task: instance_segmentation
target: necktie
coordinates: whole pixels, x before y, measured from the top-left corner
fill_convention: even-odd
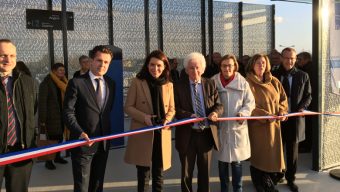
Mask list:
[[[195,114],[199,117],[204,117],[204,113],[202,107],[202,103],[200,97],[200,95],[198,93],[198,83],[194,83],[196,84],[193,84],[194,88],[193,91],[194,89],[194,95],[195,99],[194,97],[196,112],[198,114]],[[202,121],[198,122],[198,124],[199,128],[204,129],[205,125],[205,121]]]
[[[4,76],[6,77],[1,77],[2,83],[4,85],[7,99],[8,116],[8,120],[7,137],[7,145],[12,146],[16,143],[17,139],[16,123],[14,111],[12,99],[11,95],[9,93],[7,85],[8,81],[7,83],[5,82],[8,77],[9,76]]]
[[[290,97],[290,87],[288,77],[288,75],[284,75],[282,84],[284,89],[287,96],[288,97]]]
[[[99,78],[97,78],[95,79],[97,83],[96,94],[97,104],[98,104],[101,109],[102,107],[102,103],[103,105],[102,100],[103,100],[102,97],[101,83],[101,79]]]

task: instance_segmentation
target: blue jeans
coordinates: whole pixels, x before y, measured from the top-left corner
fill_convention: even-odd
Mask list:
[[[219,161],[218,160],[219,178],[220,178],[221,192],[228,192],[229,182],[229,164],[231,164],[232,172],[232,178],[233,192],[242,192],[242,166],[241,162],[234,162],[230,163]]]

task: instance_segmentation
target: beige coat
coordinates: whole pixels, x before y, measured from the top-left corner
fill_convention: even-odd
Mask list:
[[[248,120],[249,133],[251,148],[251,165],[260,170],[268,172],[281,172],[285,167],[283,152],[283,147],[281,138],[280,121],[277,120],[272,122],[268,120]],[[288,109],[287,97],[279,80],[272,76],[270,72],[264,74],[265,78],[265,82],[260,81],[255,75],[251,73],[247,74],[247,80],[255,98],[256,108],[252,111],[252,116],[258,116],[277,115],[280,113],[286,114]]]
[[[149,88],[146,80],[142,80],[134,78],[128,91],[124,109],[127,114],[131,117],[131,125],[130,129],[133,130],[148,126],[144,122],[144,116],[147,114],[153,114],[152,100]],[[125,162],[131,164],[150,167],[151,165],[152,154],[153,144],[153,132],[149,131],[141,134],[129,136],[125,154]],[[173,88],[173,84],[169,82],[162,86],[162,95],[166,120],[171,121],[175,114],[175,110]],[[171,166],[171,129],[162,129],[161,137],[162,145],[162,150],[163,170],[168,170]]]
[[[248,159],[250,156],[250,144],[248,131],[247,120],[240,124],[236,121],[221,121],[219,124],[219,131],[218,129],[219,136],[220,150],[215,152],[216,158],[220,161],[226,162],[241,161]],[[220,73],[219,73],[212,77],[216,84],[221,102],[224,108],[223,112],[222,117],[235,117],[239,112],[243,116],[251,116],[251,112],[255,107],[255,100],[251,90],[245,78],[241,76],[237,71],[233,80],[224,88],[222,84],[220,78]]]

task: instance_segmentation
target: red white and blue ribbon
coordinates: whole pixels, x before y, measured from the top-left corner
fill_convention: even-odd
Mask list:
[[[88,142],[82,139],[83,140],[74,140],[42,147],[24,150],[16,152],[8,153],[0,155],[0,166],[13,163],[46,155],[73,148],[81,146],[88,144]],[[191,118],[169,123],[163,126],[151,126],[125,132],[121,133],[104,136],[92,138],[91,139],[92,142],[97,142],[106,140],[110,140],[137,134],[144,133],[150,131],[161,129],[167,127],[179,126],[180,125],[198,122],[206,119],[206,117],[199,118]],[[217,121],[247,120],[272,119],[277,119],[281,116],[246,116],[244,117],[222,117],[217,119]],[[324,113],[308,111],[302,111],[304,112],[290,113],[283,116],[290,117],[296,116],[319,115],[323,115],[340,116],[340,112],[335,112],[331,113],[325,112]]]

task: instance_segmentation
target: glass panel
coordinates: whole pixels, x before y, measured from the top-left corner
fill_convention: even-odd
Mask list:
[[[48,37],[46,30],[26,29],[26,9],[46,9],[47,6],[46,1],[32,0],[23,0],[18,3],[14,3],[10,0],[6,0],[1,2],[0,11],[1,18],[0,22],[0,26],[7,26],[5,27],[1,27],[1,38],[11,39],[17,47],[17,60],[23,61],[28,67],[35,78],[40,81],[44,78],[44,74],[49,71]]]
[[[272,25],[272,10],[270,5],[261,5],[247,4],[243,4],[243,24],[242,22],[243,30],[243,55],[253,55],[257,53],[263,53],[268,54],[271,49],[272,29],[271,31]]]

